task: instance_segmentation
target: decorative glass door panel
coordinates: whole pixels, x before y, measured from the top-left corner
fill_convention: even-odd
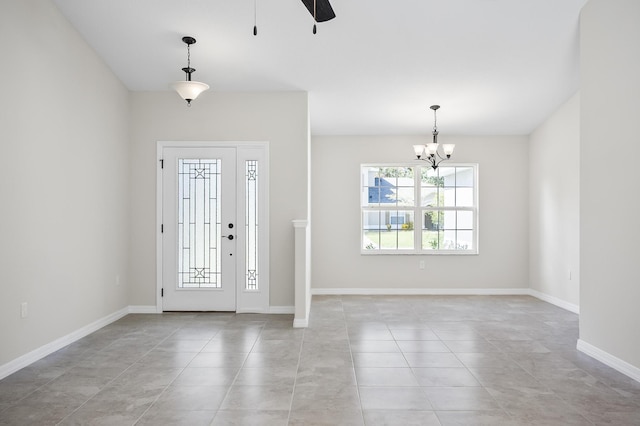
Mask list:
[[[221,206],[223,201],[221,195],[221,159],[178,159],[178,236],[177,240],[178,260],[178,274],[177,287],[181,289],[186,288],[221,288],[220,274],[221,254]]]
[[[259,290],[259,280],[258,261],[259,253],[258,249],[259,221],[258,198],[259,194],[258,189],[259,180],[257,160],[247,160],[245,163],[246,170],[245,179],[246,190],[245,203],[245,231],[246,235],[245,248],[246,277],[245,286],[245,290]]]

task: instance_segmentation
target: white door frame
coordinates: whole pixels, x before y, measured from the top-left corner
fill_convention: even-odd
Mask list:
[[[163,222],[162,211],[163,191],[162,164],[163,148],[236,148],[237,166],[236,180],[238,189],[236,215],[241,220],[236,220],[237,252],[238,256],[236,278],[236,313],[268,313],[270,309],[269,300],[269,172],[269,142],[166,141],[157,141],[157,168],[156,217],[156,313],[163,313],[162,298],[163,272],[162,234],[161,230]],[[259,270],[260,278],[258,290],[247,290],[244,285],[246,274],[244,261],[245,241],[246,236],[245,227],[245,185],[243,185],[245,174],[245,169],[244,165],[247,160],[258,160],[259,164],[259,234],[258,238],[259,250]]]

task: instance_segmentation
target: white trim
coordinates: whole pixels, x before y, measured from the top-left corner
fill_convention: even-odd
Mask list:
[[[574,313],[579,314],[580,308],[579,306],[568,302],[554,296],[549,295],[538,291],[533,289],[529,289],[529,294],[534,297]]]
[[[294,319],[293,324],[293,328],[307,328],[309,323],[308,320],[309,319]]]
[[[581,339],[578,339],[577,344],[577,350],[582,352],[627,376],[639,382],[640,382],[640,368],[630,364],[629,363],[618,358],[599,348],[588,343]]]
[[[295,307],[293,306],[270,306],[269,309],[268,313],[271,314],[294,314],[295,312]]]
[[[42,346],[15,359],[1,366],[0,367],[0,380],[15,372],[76,341],[125,316],[129,313],[130,308],[126,307],[95,321],[81,328]]]
[[[128,308],[128,313],[135,314],[153,314],[160,313],[157,308],[157,306],[151,305],[130,305]]]
[[[489,289],[473,289],[459,288],[455,289],[439,288],[311,288],[312,295],[530,295],[529,289],[525,288]]]
[[[255,313],[278,314],[294,314],[295,310],[294,306],[270,306],[267,312],[261,312],[259,308],[249,308],[243,311],[237,311],[237,313]],[[128,313],[135,314],[150,314],[163,313],[158,311],[156,306],[150,305],[132,305],[128,307]]]
[[[305,327],[304,324],[308,324],[312,294],[311,291],[311,260],[310,256],[311,248],[309,221],[305,219],[300,220],[293,220],[292,222],[294,229],[294,305],[295,309],[294,318],[294,323],[296,327]]]

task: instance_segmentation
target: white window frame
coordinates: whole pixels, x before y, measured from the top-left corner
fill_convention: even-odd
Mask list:
[[[360,164],[360,185],[359,192],[360,196],[358,201],[360,206],[360,250],[362,255],[468,255],[479,255],[479,179],[479,165],[475,163],[448,163],[440,167],[468,167],[473,168],[473,206],[464,207],[460,206],[450,207],[427,207],[421,206],[421,170],[431,168],[428,164],[420,162],[412,162],[408,163],[366,163]],[[422,249],[422,214],[423,210],[438,211],[473,211],[473,223],[472,238],[473,250],[439,249]],[[367,185],[363,171],[364,167],[410,167],[414,169],[414,206],[408,206],[366,206],[363,201],[364,189]],[[367,211],[386,211],[395,212],[400,210],[413,212],[414,218],[414,249],[364,249],[364,216]]]

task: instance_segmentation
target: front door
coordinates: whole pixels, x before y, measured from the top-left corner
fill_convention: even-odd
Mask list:
[[[188,148],[167,147],[163,148],[162,188],[162,311],[236,311],[236,306],[237,239],[236,206],[236,149],[232,147],[194,147]]]

